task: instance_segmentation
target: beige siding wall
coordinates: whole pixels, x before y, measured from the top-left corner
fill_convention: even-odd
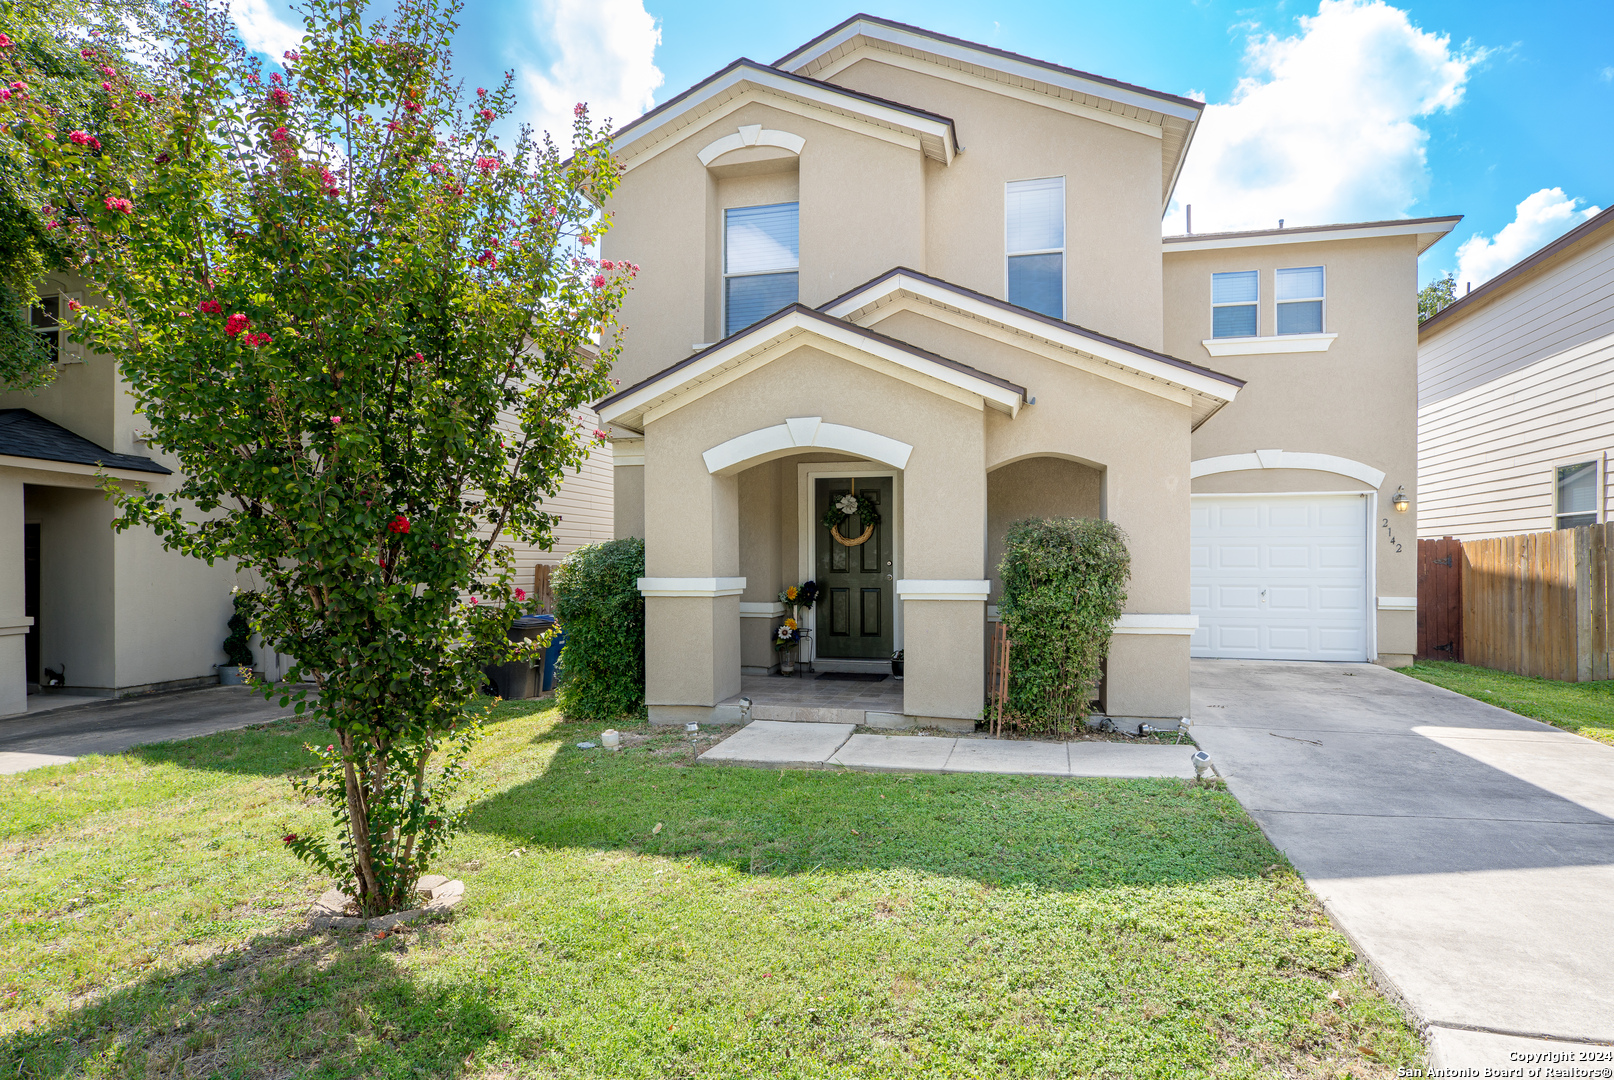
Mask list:
[[[1605,228],[1475,310],[1456,316],[1450,324],[1436,323],[1419,344],[1419,402],[1426,408],[1587,341],[1614,334],[1614,228]]]
[[[1594,459],[1605,463],[1600,503],[1601,520],[1609,520],[1614,501],[1608,480],[1608,458],[1614,454],[1614,334],[1608,334],[1421,408],[1419,425],[1421,509],[1418,532],[1425,537],[1454,536],[1465,540],[1554,529],[1554,465]]]

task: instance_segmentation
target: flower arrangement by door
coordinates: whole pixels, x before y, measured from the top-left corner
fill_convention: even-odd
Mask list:
[[[812,633],[802,627],[799,618],[801,611],[811,609],[818,599],[818,587],[815,581],[810,580],[802,584],[786,586],[778,595],[778,601],[789,609],[789,614],[777,630],[774,641],[774,649],[780,653],[780,674],[789,675],[794,674],[796,658],[795,652]]]

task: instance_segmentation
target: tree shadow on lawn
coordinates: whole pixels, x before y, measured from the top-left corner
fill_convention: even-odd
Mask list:
[[[1075,779],[968,774],[924,775],[690,765],[695,754],[680,736],[658,736],[616,753],[575,748],[595,728],[563,723],[532,742],[553,757],[542,772],[475,805],[466,827],[516,846],[571,847],[702,861],[747,873],[773,875],[903,868],[1000,886],[1025,885],[1057,890],[1195,882],[1228,877],[1258,877],[1286,863],[1232,796],[1222,789],[1190,781]]]
[[[484,1048],[503,1039],[526,1055],[543,1050],[543,1032],[479,985],[428,977],[410,969],[403,957],[413,945],[425,946],[439,930],[428,924],[380,939],[365,931],[323,933],[302,929],[258,937],[189,967],[152,973],[137,983],[97,996],[45,1024],[0,1038],[0,1062],[11,1063],[5,1074],[22,1077],[107,1076],[244,1076],[459,1075]]]

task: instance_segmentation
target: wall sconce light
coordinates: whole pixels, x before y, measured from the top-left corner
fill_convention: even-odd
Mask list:
[[[1399,486],[1392,500],[1392,505],[1397,512],[1404,513],[1409,509],[1410,501],[1405,492],[1404,486]]]

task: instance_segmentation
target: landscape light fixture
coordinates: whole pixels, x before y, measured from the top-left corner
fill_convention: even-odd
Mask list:
[[[1207,770],[1219,777],[1219,772],[1214,765],[1209,754],[1203,750],[1199,750],[1192,755],[1191,760],[1197,779],[1203,779]]]
[[[1405,513],[1409,509],[1410,501],[1405,492],[1404,486],[1398,486],[1397,492],[1393,495],[1392,504],[1396,512]]]

